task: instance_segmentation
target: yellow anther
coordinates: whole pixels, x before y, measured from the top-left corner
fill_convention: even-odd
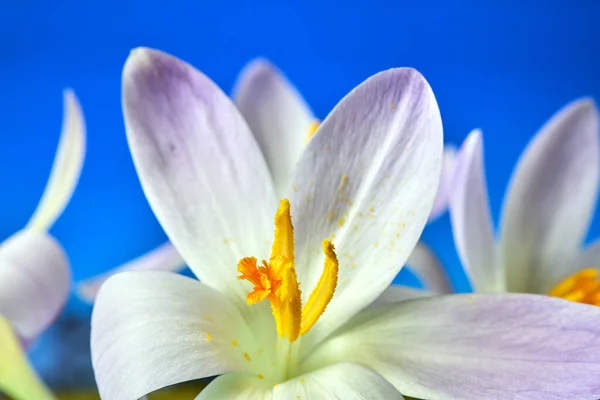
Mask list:
[[[553,288],[548,294],[549,296],[558,297],[571,301],[593,305],[600,305],[600,282],[599,277],[600,273],[597,269],[591,268],[587,268],[576,273],[566,278]]]
[[[325,310],[332,298],[337,284],[338,270],[338,262],[333,245],[330,241],[323,241],[323,247],[325,254],[325,264],[323,273],[317,285],[309,297],[306,307],[302,308],[301,293],[294,265],[294,243],[293,228],[289,200],[283,199],[276,213],[274,237],[270,259],[259,266],[256,257],[245,257],[238,264],[239,279],[248,281],[254,285],[254,289],[248,293],[246,300],[249,305],[255,304],[267,298],[270,302],[277,329],[279,336],[293,342],[300,336],[309,331]]]
[[[307,143],[316,133],[320,125],[320,121],[318,120],[314,120],[310,125],[307,131],[306,138]]]
[[[323,242],[323,249],[325,253],[325,260],[323,272],[316,286],[310,296],[306,304],[302,310],[302,324],[300,334],[302,335],[309,331],[325,310],[332,298],[336,288],[338,279],[339,265],[333,244],[327,240]]]

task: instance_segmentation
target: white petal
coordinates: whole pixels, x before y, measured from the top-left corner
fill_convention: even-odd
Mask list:
[[[19,340],[16,336],[11,327],[9,321],[0,314],[0,353],[3,357],[0,357],[0,392],[10,396],[17,400],[54,400],[53,396],[36,374],[30,365],[22,348]]]
[[[425,399],[463,400],[467,399],[490,400],[551,400],[600,399],[600,386],[597,379],[600,374],[600,308],[544,296],[512,294],[479,294],[449,295],[401,302],[362,313],[340,330],[338,334],[320,346],[303,368],[313,368],[340,360],[360,363],[376,371],[392,383],[404,395]]]
[[[179,272],[186,266],[185,262],[170,242],[167,242],[151,251],[139,257],[111,270],[104,274],[84,280],[77,285],[77,293],[79,297],[88,302],[93,303],[94,300],[103,283],[112,276],[118,273],[128,271],[162,271]]]
[[[209,78],[182,61],[159,51],[140,48],[132,52],[124,68],[123,77],[123,103],[128,141],[141,183],[151,207],[174,246],[202,282],[220,290],[235,294],[244,305],[248,287],[237,279],[237,262],[245,256],[267,257],[273,232],[272,220],[276,209],[276,202],[267,166],[251,132],[231,101]]]
[[[409,257],[406,264],[409,268],[423,284],[427,290],[436,293],[453,293],[447,273],[439,260],[429,247],[420,241]]]
[[[291,210],[294,219],[297,257],[296,268],[304,297],[309,295],[323,269],[322,239],[333,239],[340,264],[338,285],[332,300],[320,320],[302,340],[308,348],[378,297],[391,282],[407,259],[418,240],[428,217],[438,186],[443,145],[441,119],[435,98],[427,82],[417,71],[408,68],[388,70],[373,76],[349,93],[324,121],[301,157],[290,192]]]
[[[456,157],[457,151],[455,147],[451,145],[447,145],[444,149],[442,165],[442,171],[439,186],[431,213],[429,217],[430,222],[440,217],[448,208],[449,204],[450,194],[453,188],[453,181],[456,163]]]
[[[85,155],[86,144],[85,125],[81,108],[73,91],[65,89],[64,96],[64,105],[65,109],[61,137],[48,182],[36,210],[29,221],[27,227],[38,230],[48,230],[64,210],[70,200],[79,179]]]
[[[71,277],[68,260],[62,248],[55,239],[45,233],[29,230],[24,230],[17,233],[1,244],[0,249],[0,314],[9,320],[15,330],[26,343],[32,341],[52,323],[62,308],[68,296]]]
[[[105,283],[98,294],[92,317],[91,345],[93,366],[101,397],[106,399],[123,400],[137,399],[151,392],[173,384],[234,371],[242,371],[251,364],[244,356],[245,351],[253,356],[253,365],[263,361],[258,355],[258,346],[236,307],[221,293],[192,279],[168,272],[147,271],[143,272],[126,272],[114,276]]]
[[[272,394],[273,384],[263,378],[259,378],[257,374],[241,373],[230,373],[218,377],[211,382],[196,398],[196,400],[211,400],[216,399],[239,400],[272,400]]]
[[[234,100],[253,133],[265,157],[272,175],[277,195],[281,197],[289,182],[293,169],[301,154],[307,141],[307,133],[315,118],[301,95],[278,69],[267,61],[259,58],[250,63],[242,72],[239,78],[234,91]]]
[[[483,162],[483,150],[481,134],[480,130],[473,130],[465,141],[457,157],[455,175],[453,182],[454,187],[450,198],[450,214],[454,238],[458,253],[475,290],[481,292],[495,292],[504,290],[504,272],[496,261],[495,256],[495,248]]]
[[[402,395],[385,379],[374,371],[361,365],[352,363],[338,363],[301,376],[278,385],[273,388],[273,400],[321,399],[326,400],[363,400],[367,399],[396,400],[403,399]]]
[[[435,293],[430,292],[401,285],[392,284],[369,306],[372,307],[376,307],[384,305],[398,302],[408,300],[435,295]]]
[[[507,268],[509,290],[523,292],[546,292],[572,271],[570,262],[578,250],[590,224],[597,198],[599,172],[598,111],[591,99],[582,99],[569,104],[561,110],[544,126],[527,147],[515,169],[505,202],[502,221],[501,255]]]

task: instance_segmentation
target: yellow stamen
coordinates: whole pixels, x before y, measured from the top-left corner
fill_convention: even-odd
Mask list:
[[[301,293],[294,265],[295,258],[294,251],[294,239],[289,200],[283,199],[275,216],[275,227],[273,244],[269,262],[262,260],[262,266],[258,266],[257,258],[253,257],[243,258],[238,264],[239,279],[248,281],[254,285],[253,291],[249,292],[246,299],[248,304],[255,304],[265,299],[270,301],[279,337],[287,338],[290,343],[295,341],[311,329],[325,310],[332,298],[337,284],[339,267],[333,244],[329,241],[324,241],[325,263],[323,272],[318,283],[309,297],[306,306],[302,308]]]
[[[568,300],[587,304],[600,306],[600,282],[599,277],[600,273],[597,269],[591,268],[587,268],[576,273],[566,278],[553,288],[548,294],[549,296],[558,297]]]
[[[320,125],[320,121],[318,120],[314,120],[309,127],[307,131],[306,138],[306,142],[310,141],[310,140],[316,133]]]
[[[0,391],[14,399],[41,400],[53,400],[54,397],[40,380],[29,364],[21,346],[20,342],[13,331],[8,321],[0,314]]]
[[[337,285],[339,268],[339,264],[335,253],[333,244],[327,240],[323,242],[323,249],[325,253],[325,263],[323,272],[318,282],[302,311],[302,325],[300,334],[302,335],[309,331],[325,310],[332,298]]]

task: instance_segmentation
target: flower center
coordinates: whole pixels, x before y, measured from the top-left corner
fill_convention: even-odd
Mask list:
[[[600,305],[600,283],[599,276],[600,272],[594,268],[587,268],[576,273],[566,278],[553,288],[548,294],[549,296],[558,297],[568,300],[593,305]]]
[[[309,127],[306,134],[306,142],[308,142],[316,133],[320,125],[320,121],[318,120],[314,120]]]
[[[289,200],[283,199],[275,216],[275,229],[271,255],[268,262],[264,259],[259,265],[256,257],[246,257],[239,261],[238,265],[239,279],[248,281],[254,285],[254,289],[247,294],[247,303],[251,305],[256,304],[266,298],[270,302],[278,333],[281,338],[287,338],[291,344],[311,329],[325,310],[332,298],[337,284],[339,265],[333,244],[327,240],[323,241],[323,248],[325,255],[324,269],[318,282],[308,299],[307,303],[302,307],[301,292],[294,265],[294,239]]]

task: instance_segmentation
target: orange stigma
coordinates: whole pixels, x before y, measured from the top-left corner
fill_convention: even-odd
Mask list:
[[[323,241],[323,248],[325,255],[324,270],[317,284],[304,307],[302,307],[301,291],[297,279],[295,267],[294,240],[289,200],[283,199],[275,216],[275,228],[273,244],[269,261],[263,260],[260,266],[256,257],[245,257],[238,264],[239,279],[248,281],[254,285],[253,290],[247,294],[247,303],[251,305],[258,303],[266,298],[270,302],[278,333],[280,337],[287,337],[289,342],[293,342],[310,330],[325,310],[332,298],[337,284],[339,265],[333,244],[327,240]]]

